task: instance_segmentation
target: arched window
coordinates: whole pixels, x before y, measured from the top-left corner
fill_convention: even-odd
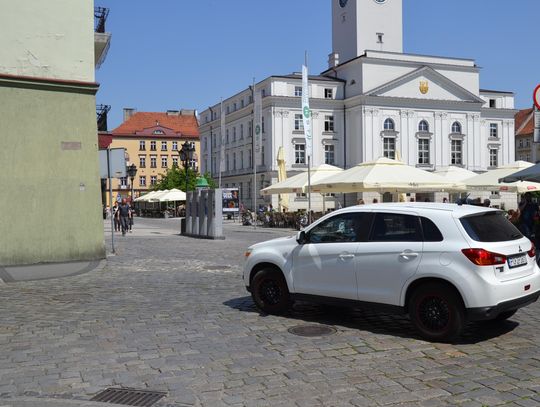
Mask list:
[[[452,133],[461,134],[462,132],[462,127],[460,123],[456,121],[452,125]]]
[[[395,129],[395,124],[393,120],[389,118],[387,118],[384,123],[384,130],[394,131]]]
[[[421,120],[419,124],[418,129],[419,132],[429,132],[429,125],[427,121],[425,120]]]

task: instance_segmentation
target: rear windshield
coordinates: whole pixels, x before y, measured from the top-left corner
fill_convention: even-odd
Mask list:
[[[460,220],[464,228],[468,234],[473,240],[481,242],[498,242],[516,240],[522,238],[523,236],[519,230],[509,221],[506,218],[502,212],[487,212],[483,213],[461,218]]]

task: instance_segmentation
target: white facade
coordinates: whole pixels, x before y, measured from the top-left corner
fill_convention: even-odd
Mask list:
[[[314,166],[329,163],[345,168],[381,157],[399,158],[407,164],[430,170],[455,165],[479,172],[513,162],[515,157],[514,130],[514,98],[512,93],[480,89],[480,71],[474,60],[402,54],[402,0],[332,0],[333,14],[333,52],[329,58],[330,69],[310,79],[310,102],[313,112]],[[288,174],[307,169],[298,159],[305,142],[303,132],[295,122],[296,115],[301,115],[301,77],[297,74],[285,76],[273,76],[257,84],[255,90],[263,92],[264,140],[264,162],[258,168],[258,186],[266,186],[275,181],[277,174],[276,156],[280,145],[285,147]],[[252,111],[251,88],[224,101],[229,135],[225,148],[228,165],[223,175],[223,186],[240,187],[246,206],[252,207],[252,167],[250,161],[252,145],[251,132]],[[201,113],[202,168],[217,177],[219,168],[217,157],[219,146],[219,104]],[[380,31],[384,31],[385,47],[368,50]],[[291,196],[291,209],[306,208],[305,197]],[[321,202],[315,202],[314,210],[322,210]],[[384,26],[385,21],[397,21],[395,25]],[[333,123],[331,132],[328,123],[330,117]],[[243,125],[243,139],[238,133]],[[328,159],[332,150],[333,160]]]

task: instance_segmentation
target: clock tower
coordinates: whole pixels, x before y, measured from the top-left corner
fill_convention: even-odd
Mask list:
[[[333,51],[330,57],[330,65],[334,66],[352,59],[363,54],[367,50],[394,52],[403,53],[403,45],[402,0],[332,0],[333,29]]]

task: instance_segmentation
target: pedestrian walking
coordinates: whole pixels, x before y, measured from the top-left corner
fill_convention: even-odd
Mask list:
[[[122,233],[124,237],[126,233],[129,229],[129,220],[131,212],[131,208],[126,199],[124,198],[121,203],[119,207],[118,211]]]
[[[115,202],[113,208],[112,213],[114,225],[114,230],[116,231],[120,231],[120,224],[119,211],[119,207],[118,202]]]

